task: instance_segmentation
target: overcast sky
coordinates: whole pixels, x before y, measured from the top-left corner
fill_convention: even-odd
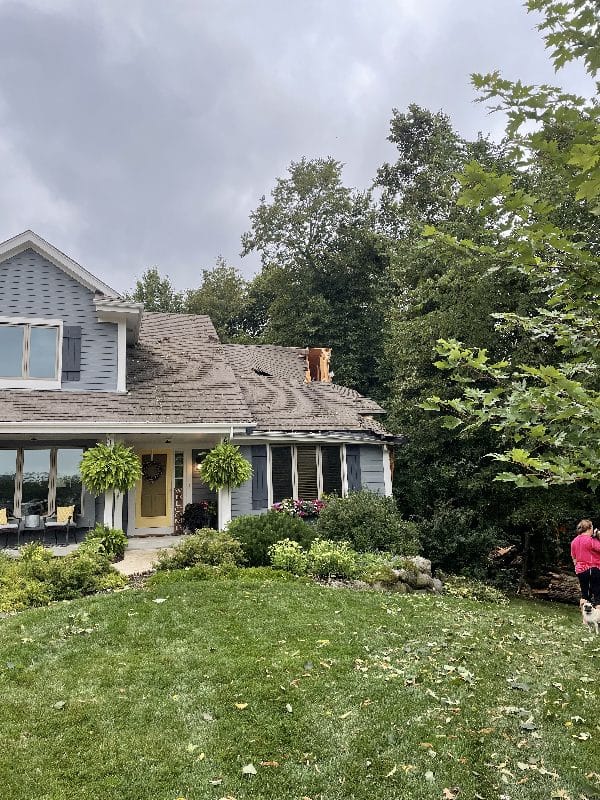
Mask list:
[[[0,0],[0,241],[30,227],[118,290],[127,290],[148,266],[157,265],[179,288],[198,285],[201,268],[211,267],[219,253],[249,276],[257,269],[257,259],[239,259],[241,234],[247,229],[249,213],[294,159],[331,155],[345,163],[344,179],[348,185],[367,188],[381,162],[394,159],[394,149],[386,139],[392,108],[404,109],[411,102],[448,113],[462,134],[473,137],[479,130],[499,136],[503,121],[474,102],[468,74],[496,69],[531,82],[556,81],[532,17],[517,0],[162,0]],[[580,90],[583,84],[579,71],[571,69],[560,81]]]

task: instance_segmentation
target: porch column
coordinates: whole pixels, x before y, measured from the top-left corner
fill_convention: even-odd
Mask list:
[[[104,515],[103,519],[104,525],[112,528],[113,526],[114,493],[114,489],[107,489],[104,494]]]
[[[392,483],[391,463],[392,453],[386,444],[383,447],[383,466],[384,488],[384,496],[392,496],[393,492]]]
[[[230,488],[224,488],[218,490],[218,529],[222,531],[231,520],[232,516],[232,492]]]
[[[122,529],[123,521],[123,493],[119,491],[115,491],[114,498],[114,521],[112,526],[116,529]]]

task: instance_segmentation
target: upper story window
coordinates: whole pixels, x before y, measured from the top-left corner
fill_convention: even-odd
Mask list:
[[[62,322],[54,320],[4,320],[0,318],[0,388],[16,388],[20,387],[39,388],[60,388]]]

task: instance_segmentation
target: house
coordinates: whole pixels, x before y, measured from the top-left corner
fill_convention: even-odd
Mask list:
[[[74,506],[79,524],[90,525],[105,518],[104,497],[94,498],[82,488],[78,467],[83,451],[98,442],[122,441],[133,447],[142,459],[143,479],[117,504],[117,522],[130,534],[172,533],[187,502],[217,501],[219,524],[223,527],[232,516],[266,511],[272,503],[287,497],[311,499],[333,491],[343,495],[362,487],[391,495],[390,445],[395,440],[376,419],[384,412],[376,403],[331,381],[328,349],[222,344],[208,316],[144,312],[142,305],[129,301],[36,234],[28,230],[0,245],[0,508],[19,518],[32,513],[52,514],[59,507]],[[198,468],[206,452],[225,437],[232,440],[253,465],[253,478],[236,490],[213,495],[203,483]]]

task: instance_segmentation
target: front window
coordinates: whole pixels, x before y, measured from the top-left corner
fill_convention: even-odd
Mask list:
[[[29,381],[39,383],[49,382],[58,383],[60,378],[59,370],[60,364],[59,350],[60,338],[60,322],[14,322],[0,321],[0,386],[7,388],[7,384],[14,382],[18,383]]]
[[[0,449],[0,507],[17,517],[39,514],[53,514],[57,506],[74,506],[76,515],[82,513],[82,484],[79,469],[83,448],[52,448]]]

